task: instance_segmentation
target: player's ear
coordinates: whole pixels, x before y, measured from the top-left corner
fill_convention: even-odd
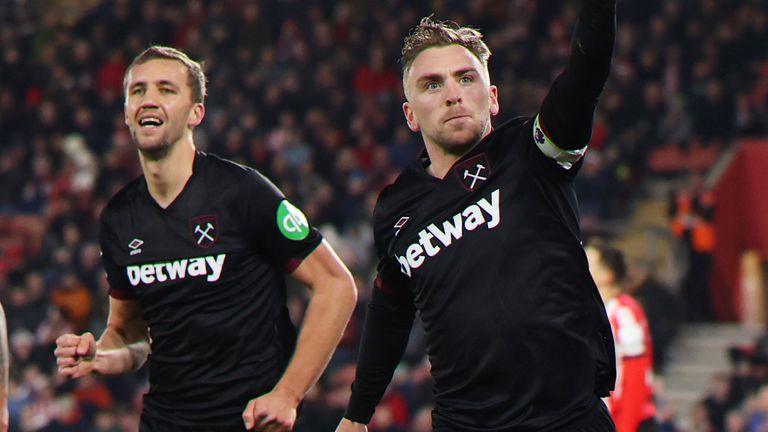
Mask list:
[[[199,125],[202,121],[204,117],[205,113],[205,106],[201,103],[195,103],[190,111],[188,119],[187,124],[191,129]]]
[[[499,113],[498,90],[495,85],[490,85],[489,90],[490,96],[489,94],[490,102],[490,113],[493,117]]]
[[[407,101],[402,104],[403,112],[405,116],[407,124],[410,130],[414,132],[420,132],[420,127],[415,117],[415,114]]]

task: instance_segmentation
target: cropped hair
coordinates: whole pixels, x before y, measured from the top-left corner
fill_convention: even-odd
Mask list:
[[[143,64],[156,59],[165,59],[178,61],[184,65],[187,69],[187,74],[188,78],[187,82],[192,94],[192,102],[197,103],[203,103],[207,93],[206,84],[206,78],[203,64],[190,59],[185,53],[175,48],[159,45],[155,45],[146,49],[137,56],[134,59],[127,69],[124,78],[123,87],[126,88],[129,73],[134,66]]]
[[[611,245],[604,241],[597,240],[590,243],[589,246],[595,249],[599,254],[600,263],[608,269],[612,274],[617,283],[624,280],[627,272],[627,268],[624,256],[621,250]]]

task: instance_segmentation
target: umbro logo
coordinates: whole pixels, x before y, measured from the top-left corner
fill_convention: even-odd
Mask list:
[[[395,236],[397,236],[402,227],[408,222],[409,218],[410,217],[404,216],[403,216],[395,223],[394,228],[396,229]]]
[[[137,255],[141,253],[142,251],[140,248],[144,243],[141,239],[135,238],[128,244],[128,246],[131,250],[129,254],[131,256]]]

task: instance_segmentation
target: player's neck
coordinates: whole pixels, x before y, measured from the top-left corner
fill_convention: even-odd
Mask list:
[[[427,173],[436,178],[442,179],[459,159],[469,152],[493,130],[489,123],[486,130],[480,139],[460,152],[454,152],[448,151],[443,147],[434,143],[429,141],[426,136],[423,135],[426,150],[430,161],[430,165],[426,167]]]
[[[449,157],[442,157],[446,155],[441,154],[433,156],[433,155],[429,150],[427,151],[430,160],[430,164],[426,168],[427,173],[434,177],[441,179],[444,178],[450,168],[461,156]]]
[[[469,147],[464,151],[460,153],[453,153],[440,146],[425,140],[425,146],[430,164],[426,168],[427,173],[434,177],[441,179],[444,178],[455,162],[474,146]]]
[[[621,293],[621,291],[620,287],[614,286],[609,286],[605,291],[603,294],[605,301],[607,302],[613,299],[618,298]]]
[[[165,157],[158,159],[149,159],[140,153],[140,161],[150,194],[160,207],[167,208],[181,192],[192,174],[195,154],[194,142],[190,139],[180,141],[174,144]]]

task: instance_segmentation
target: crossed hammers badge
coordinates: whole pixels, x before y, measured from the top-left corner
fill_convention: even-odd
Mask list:
[[[464,188],[469,191],[473,191],[486,181],[487,181],[492,173],[491,166],[485,152],[456,164],[453,169],[455,174]]]
[[[218,230],[217,215],[205,215],[192,218],[190,221],[190,228],[193,240],[196,245],[201,248],[206,249],[214,245],[218,237]]]

